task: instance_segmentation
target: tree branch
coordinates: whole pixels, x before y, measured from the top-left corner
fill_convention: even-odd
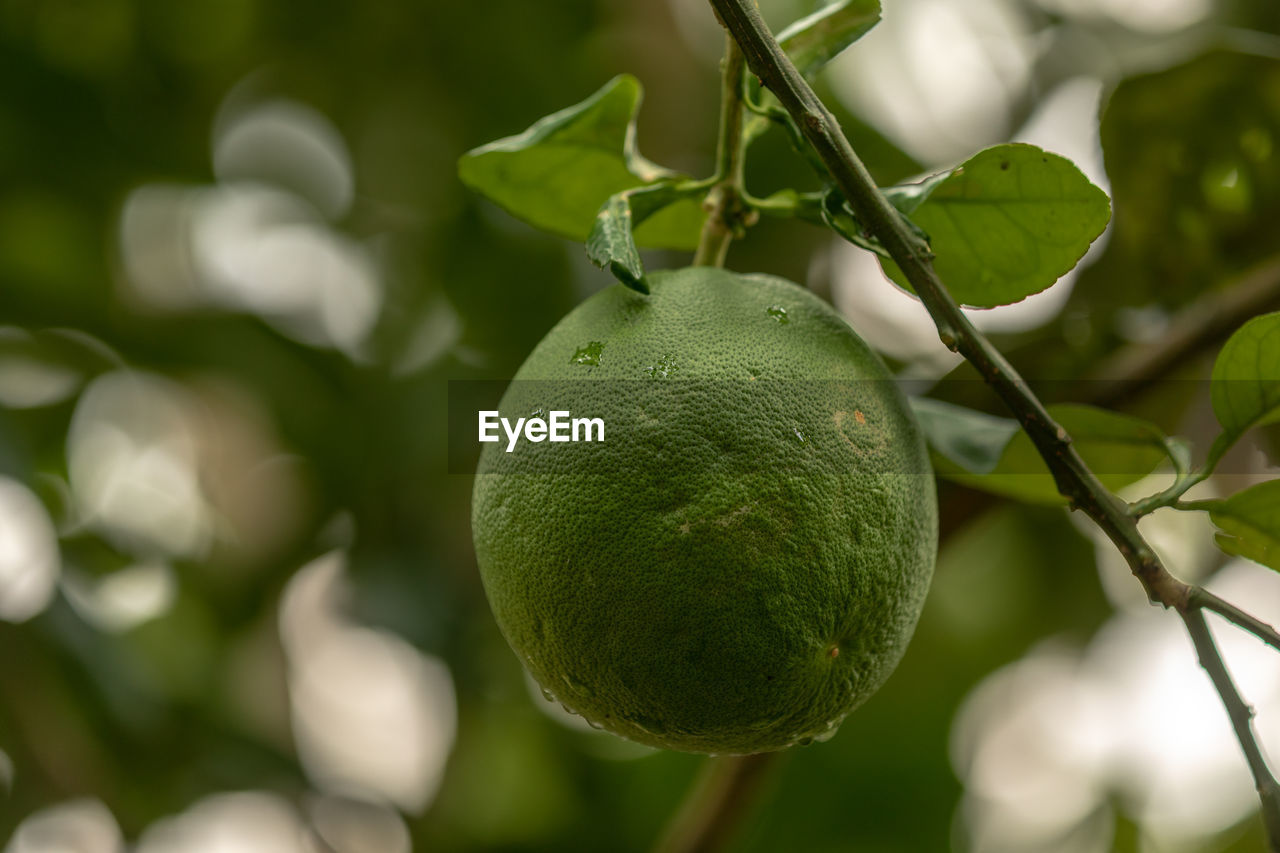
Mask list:
[[[1122,503],[1105,488],[1077,454],[1065,429],[1055,422],[1021,376],[965,316],[932,268],[932,255],[928,247],[878,189],[836,121],[775,40],[751,0],[710,0],[722,23],[741,46],[748,65],[788,111],[867,231],[886,248],[930,313],[944,345],[963,354],[1016,417],[1053,474],[1059,492],[1094,521],[1121,553],[1135,576],[1142,582],[1151,601],[1180,611],[1233,722],[1243,704],[1210,637],[1207,646],[1195,633],[1204,622],[1202,612],[1191,604],[1195,589],[1170,575]],[[1250,725],[1235,725],[1236,735],[1258,782],[1264,820],[1274,849],[1280,853],[1280,799]]]
[[[1201,665],[1206,671],[1220,696],[1245,755],[1262,804],[1262,813],[1272,851],[1280,851],[1280,786],[1269,768],[1256,739],[1252,726],[1253,710],[1243,699],[1235,685],[1216,645],[1202,611],[1196,607],[1181,614],[1194,645]]]
[[[1158,342],[1131,345],[1116,351],[1091,372],[1092,402],[1105,406],[1112,406],[1147,388],[1190,358],[1227,337],[1245,321],[1280,304],[1280,256],[1273,257],[1250,269],[1234,283],[1209,291],[1178,311]]]
[[[1251,633],[1272,647],[1280,651],[1280,632],[1270,625],[1220,598],[1214,594],[1200,587],[1194,587],[1189,602],[1190,607],[1212,611],[1239,627]]]

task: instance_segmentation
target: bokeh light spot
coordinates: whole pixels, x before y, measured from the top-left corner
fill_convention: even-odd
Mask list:
[[[22,622],[41,612],[52,599],[60,569],[60,557],[55,528],[43,504],[26,486],[10,478],[0,476],[0,619],[12,622]]]

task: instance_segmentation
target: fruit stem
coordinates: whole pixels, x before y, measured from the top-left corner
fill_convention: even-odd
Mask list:
[[[742,51],[731,35],[726,34],[726,49],[721,64],[722,75],[721,102],[714,182],[703,203],[707,214],[693,261],[694,266],[723,267],[731,241],[742,234],[746,226],[752,224],[754,212],[745,204],[744,178],[743,89],[745,62]]]
[[[655,853],[708,853],[725,847],[743,815],[750,813],[757,792],[768,771],[780,754],[776,752],[729,756],[708,759],[681,807],[654,848]]]

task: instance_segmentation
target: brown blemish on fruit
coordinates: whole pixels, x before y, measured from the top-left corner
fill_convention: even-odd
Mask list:
[[[849,413],[844,411],[836,411],[833,416],[833,421],[839,435],[852,450],[861,455],[880,453],[887,448],[887,440],[881,429],[870,429],[868,419],[861,410],[853,410],[853,419],[856,425],[855,430],[845,431],[844,425]],[[857,427],[868,427],[868,431],[857,433],[858,438],[857,442],[852,437]]]
[[[843,424],[848,415],[846,411],[841,410],[834,413],[834,422],[837,429],[843,431]],[[866,416],[859,410],[854,410],[853,417],[856,423],[860,426],[865,426],[867,422]]]
[[[833,659],[839,655],[839,646],[832,646],[828,652],[828,656]]]
[[[848,416],[847,411],[839,410],[834,413],[833,418],[837,433],[849,447],[855,451],[861,452],[859,447],[854,443],[846,433],[843,427],[844,422]]]

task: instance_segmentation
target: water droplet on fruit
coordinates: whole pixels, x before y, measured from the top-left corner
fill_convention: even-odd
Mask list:
[[[583,346],[578,348],[570,359],[570,363],[588,366],[597,366],[599,365],[604,343],[597,341],[592,341]]]
[[[656,365],[651,365],[643,370],[650,378],[665,378],[679,369],[675,362],[674,356],[668,354],[661,357]]]
[[[594,693],[590,687],[579,679],[570,674],[564,674],[564,679],[571,689],[581,694],[593,697]]]
[[[556,698],[554,694],[548,689],[542,686],[541,692],[545,700],[549,702],[555,702]]]
[[[666,734],[667,730],[666,726],[658,720],[644,716],[637,715],[630,721],[638,728],[647,734],[655,736],[660,736]]]
[[[780,324],[785,324],[789,323],[789,318],[785,308],[778,305],[771,305],[766,310],[767,314]]]
[[[594,720],[584,717],[585,720],[589,727],[596,730],[604,729],[602,725]]]
[[[542,407],[538,407],[533,410],[530,415],[530,418],[542,418],[545,416],[545,412]]]
[[[814,737],[810,736],[800,737],[796,742],[798,746],[808,746],[814,743]]]
[[[798,428],[793,428],[793,432],[797,440],[802,443],[806,442],[807,438],[803,432]]]
[[[834,737],[838,730],[836,727],[832,726],[832,727],[821,733],[813,737],[814,742],[826,742],[830,740]]]

